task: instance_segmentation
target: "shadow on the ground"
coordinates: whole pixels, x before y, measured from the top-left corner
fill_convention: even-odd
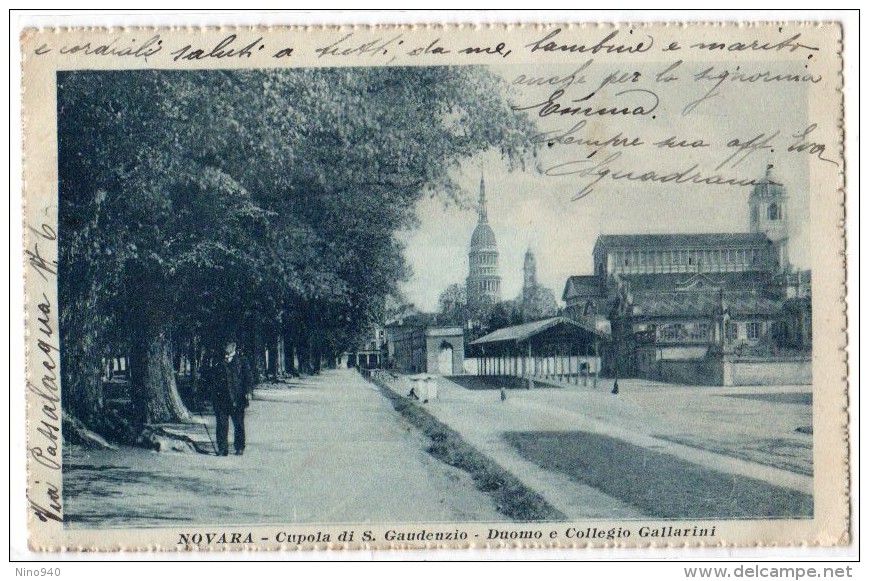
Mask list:
[[[460,376],[448,376],[447,379],[464,388],[471,390],[497,390],[502,388],[507,389],[528,389],[528,382],[525,378],[509,376],[480,376],[462,375]],[[535,389],[562,389],[561,386],[535,381],[534,386]]]
[[[579,431],[565,432],[509,432],[504,434],[505,439],[527,459],[546,469],[561,472],[577,481],[590,486],[637,508],[652,517],[680,519],[702,519],[777,518],[812,517],[813,501],[810,495],[747,477],[712,470],[665,453],[658,452],[604,435]]]
[[[810,442],[802,442],[781,438],[755,440],[750,442],[729,442],[715,441],[695,436],[675,436],[656,434],[655,438],[736,458],[770,466],[808,476],[813,476],[812,453],[812,447]]]
[[[129,526],[146,526],[159,522],[192,522],[199,516],[182,504],[172,502],[173,491],[183,491],[188,494],[216,498],[222,495],[234,495],[245,494],[245,489],[224,485],[203,473],[202,477],[194,477],[168,474],[164,472],[140,470],[109,464],[94,464],[71,461],[67,459],[63,467],[64,486],[63,495],[68,509],[64,513],[65,525],[97,524],[111,526],[122,524]],[[120,497],[131,493],[140,495],[139,501],[126,504],[93,502],[78,503],[81,496],[90,499]]]

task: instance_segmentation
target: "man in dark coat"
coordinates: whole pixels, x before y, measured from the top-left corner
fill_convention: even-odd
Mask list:
[[[249,406],[250,396],[253,386],[251,371],[245,359],[236,350],[237,346],[235,342],[231,340],[226,342],[224,357],[217,364],[213,370],[212,387],[212,398],[216,421],[216,431],[218,454],[224,456],[228,455],[228,426],[230,417],[233,422],[235,455],[243,454],[245,447],[245,432],[244,419],[245,409]]]

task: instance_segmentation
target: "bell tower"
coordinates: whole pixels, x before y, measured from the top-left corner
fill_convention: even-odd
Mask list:
[[[523,301],[527,301],[535,291],[537,287],[536,266],[536,259],[534,254],[530,248],[526,252],[524,260],[523,271]]]
[[[768,164],[765,176],[752,189],[749,198],[749,208],[750,220],[749,231],[753,233],[762,233],[767,235],[774,245],[776,270],[782,272],[789,269],[788,245],[789,234],[788,223],[787,193],[783,185],[776,180],[772,174],[773,166]]]

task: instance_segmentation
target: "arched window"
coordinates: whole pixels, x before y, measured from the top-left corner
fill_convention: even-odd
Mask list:
[[[752,224],[756,224],[758,221],[759,215],[758,208],[756,205],[752,205],[751,208],[751,213],[750,217]]]
[[[768,208],[768,219],[772,221],[779,220],[781,219],[781,211],[780,206],[776,203],[771,203]]]

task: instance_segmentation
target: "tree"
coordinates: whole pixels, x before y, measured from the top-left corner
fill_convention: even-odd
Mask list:
[[[59,244],[70,271],[61,275],[62,305],[75,305],[77,296],[64,294],[66,283],[77,277],[93,286],[103,276],[104,323],[114,326],[125,339],[114,344],[130,355],[134,420],[139,423],[184,420],[189,416],[178,395],[174,377],[172,334],[177,324],[204,314],[191,305],[203,279],[212,281],[211,288],[222,289],[224,301],[210,306],[205,315],[221,317],[229,296],[244,296],[249,276],[224,276],[237,269],[252,275],[261,263],[267,240],[252,240],[247,233],[261,225],[266,213],[254,204],[244,186],[211,160],[207,151],[197,146],[196,133],[188,129],[204,122],[190,115],[199,111],[184,98],[203,84],[173,75],[145,71],[130,73],[99,73],[99,83],[84,73],[69,73],[60,80],[59,130],[61,229],[73,238],[70,245]],[[86,207],[95,190],[103,212],[94,228],[77,234],[76,223],[88,218]],[[88,261],[66,252],[77,245],[94,249]],[[81,339],[74,323],[70,325],[67,345]],[[94,349],[85,357],[98,360],[101,349]],[[69,319],[74,322],[77,315],[68,308]],[[80,410],[90,417],[99,410]]]
[[[467,295],[465,286],[460,284],[455,283],[450,285],[440,294],[438,302],[439,306],[439,323],[446,325],[456,325],[463,326],[466,324],[468,315],[467,310]]]
[[[488,331],[491,332],[506,327],[510,326],[511,322],[510,315],[510,306],[508,302],[503,301],[495,304],[490,313],[487,323]]]
[[[523,294],[521,304],[521,316],[522,322],[527,322],[555,316],[559,313],[559,308],[552,290],[543,286],[537,285],[529,289],[526,289]]]

